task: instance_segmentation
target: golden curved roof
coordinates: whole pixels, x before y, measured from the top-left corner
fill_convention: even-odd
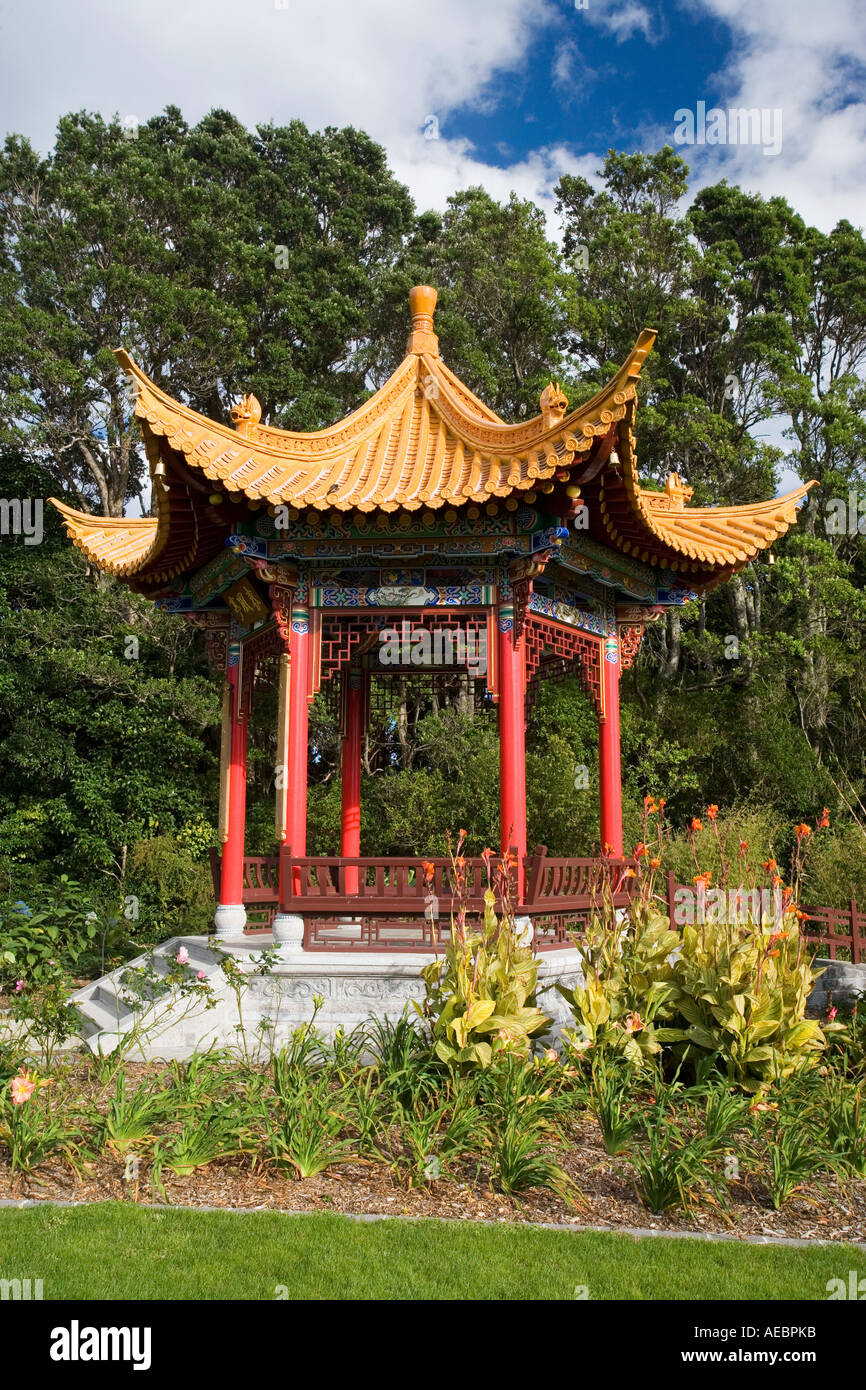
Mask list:
[[[813,483],[767,502],[720,508],[687,508],[691,492],[673,475],[664,494],[642,488],[637,475],[633,431],[637,379],[656,334],[645,329],[622,367],[600,391],[569,414],[563,393],[551,384],[541,395],[541,413],[529,421],[508,425],[478,399],[441,361],[433,319],[437,291],[421,285],[411,291],[412,325],[405,358],[388,381],[361,407],[330,428],[305,434],[262,425],[260,404],[250,395],[231,409],[232,424],[213,421],[173,399],[145,375],[123,349],[115,354],[136,389],[136,409],[154,482],[157,517],[109,519],[83,514],[56,502],[73,542],[97,565],[145,590],[201,567],[224,545],[231,510],[214,504],[287,505],[298,509],[380,511],[439,509],[577,482],[589,509],[592,531],[603,541],[638,559],[680,572],[692,587],[706,587],[726,577],[780,537],[795,520],[797,504]]]
[[[70,538],[89,560],[103,570],[118,576],[133,575],[153,558],[159,539],[159,521],[157,517],[139,518],[108,518],[80,513],[51,497],[51,502],[61,514]]]
[[[644,489],[640,483],[629,431],[620,439],[622,462],[620,471],[607,470],[598,488],[598,506],[607,541],[644,562],[663,560],[670,569],[699,577],[702,569],[734,572],[781,537],[796,520],[798,504],[816,484],[813,480],[786,494],[756,503],[716,507],[689,507],[685,505],[693,490],[682,485],[676,474],[669,476],[665,493]]]
[[[409,352],[387,383],[360,408],[332,427],[311,433],[297,433],[257,424],[258,402],[249,397],[234,411],[237,427],[214,422],[178,402],[154,384],[122,349],[115,354],[136,390],[136,414],[147,442],[163,439],[191,467],[228,492],[277,505],[359,511],[437,508],[529,490],[569,466],[624,416],[644,360],[656,334],[646,329],[616,376],[590,400],[566,416],[561,408],[546,411],[529,421],[509,426],[479,401],[440,360],[434,334],[426,332],[423,351],[413,350],[420,333],[416,328],[409,340]]]

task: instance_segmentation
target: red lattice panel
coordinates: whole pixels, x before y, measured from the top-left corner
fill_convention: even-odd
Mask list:
[[[477,653],[482,639],[487,645],[488,672],[491,659],[487,613],[426,612],[378,611],[374,613],[322,613],[320,660],[321,682],[327,681],[344,666],[349,664],[356,653],[365,646],[365,639],[377,636],[384,628],[393,628],[402,634],[402,623],[407,622],[409,635],[422,628],[428,631],[450,631],[463,634],[464,638],[473,635],[473,650]],[[403,669],[418,672],[420,668],[412,666],[406,668],[397,667],[383,668],[382,675],[389,674]]]
[[[602,683],[603,639],[568,627],[531,613],[527,618],[524,634],[526,653],[526,677],[528,696],[528,706],[530,710],[537,694],[537,682],[541,677],[557,679],[576,674],[593,703],[599,717],[603,712]]]
[[[321,624],[320,672],[322,682],[328,681],[341,667],[350,663],[353,655],[364,640],[390,624],[389,615],[378,613],[342,615],[323,614]]]

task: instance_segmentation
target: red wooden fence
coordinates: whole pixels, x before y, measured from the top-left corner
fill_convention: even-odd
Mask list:
[[[452,903],[452,871],[450,858],[432,858],[432,882],[427,879],[419,857],[293,857],[283,848],[283,910],[305,918],[305,947],[317,950],[427,950],[448,935]],[[637,884],[627,873],[634,861],[550,856],[542,845],[525,859],[526,896],[518,911],[533,920],[535,946],[542,951],[570,946],[574,935],[581,935],[593,911],[608,894],[617,909],[626,906]],[[853,899],[847,908],[807,907],[801,929],[805,941],[835,960],[843,950],[853,963],[866,962],[866,914]],[[276,856],[245,857],[243,900],[248,913],[247,931],[269,930],[277,909],[280,859]],[[481,857],[466,860],[466,910],[471,916],[482,912],[488,871]],[[667,874],[665,895],[669,916],[675,921],[677,891],[696,892],[694,885],[679,885],[671,872]],[[210,850],[215,896],[219,897],[220,851]],[[357,883],[346,883],[348,867],[357,873]]]

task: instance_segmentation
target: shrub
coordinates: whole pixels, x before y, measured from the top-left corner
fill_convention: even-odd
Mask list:
[[[557,984],[558,991],[570,1002],[577,1026],[564,1035],[578,1056],[590,1049],[619,1052],[639,1067],[646,1067],[663,1046],[656,1035],[655,1016],[670,1016],[669,1002],[675,991],[670,957],[680,938],[670,927],[667,919],[650,901],[637,900],[626,923],[620,923],[610,903],[606,912],[595,917],[577,948],[585,983],[571,990]]]
[[[847,907],[852,898],[862,905],[866,904],[866,830],[856,822],[847,822],[820,836],[812,849],[804,867],[802,891],[803,901],[809,905]]]
[[[462,858],[463,836],[462,831],[452,865],[456,886],[456,911],[452,914],[450,940],[443,959],[432,962],[421,971],[427,989],[423,1007],[415,1006],[429,1022],[436,1057],[450,1065],[488,1067],[495,1056],[508,1052],[524,1057],[530,1055],[531,1037],[549,1025],[550,1019],[533,1003],[539,964],[517,930],[508,895],[509,867],[503,860],[497,867],[497,880],[503,911],[499,921],[495,913],[496,893],[491,886],[485,890],[483,915],[479,929],[473,931],[466,922],[465,877]],[[486,850],[489,874],[492,855]]]
[[[665,803],[646,797],[641,840],[634,852],[638,889],[624,914],[615,913],[610,896],[581,947],[585,985],[564,993],[571,1003],[577,1025],[569,1039],[577,1052],[595,1048],[619,1052],[636,1066],[644,1066],[668,1044],[702,1076],[710,1058],[723,1068],[730,1082],[752,1092],[811,1063],[827,1044],[826,1033],[841,1030],[841,1025],[805,1018],[807,1002],[816,978],[800,933],[793,889],[784,889],[773,857],[758,867],[751,864],[749,843],[740,835],[734,844],[718,827],[718,807],[708,806],[706,815],[723,891],[707,891],[714,873],[701,869],[700,849],[707,831],[701,819],[693,819],[688,838],[697,872],[689,919],[676,932],[656,905],[655,884],[666,843],[661,819]],[[751,915],[752,893],[762,874],[776,893],[773,920],[755,921]],[[792,880],[798,886],[813,831],[802,823],[793,831]],[[650,816],[656,816],[657,851],[648,850]],[[826,810],[816,826],[822,831],[829,821]]]
[[[29,986],[53,979],[58,966],[74,973],[87,974],[104,963],[117,964],[129,949],[128,923],[105,907],[94,894],[63,874],[57,881],[38,884],[27,890],[27,901],[9,896],[0,902],[0,982],[22,980]]]
[[[200,857],[200,837],[193,836],[192,844],[165,835],[139,842],[132,853],[126,883],[127,888],[139,901],[139,936],[142,941],[159,941],[176,934],[205,935],[211,930],[214,909],[212,880],[208,863]]]

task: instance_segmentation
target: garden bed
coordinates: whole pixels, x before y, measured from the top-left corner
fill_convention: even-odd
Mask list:
[[[606,1152],[599,1123],[587,1109],[583,1079],[578,1079],[573,1090],[560,1065],[547,1068],[558,1077],[560,1116],[555,1141],[544,1145],[576,1187],[573,1203],[543,1186],[508,1194],[492,1179],[483,1153],[453,1160],[447,1176],[422,1178],[397,1138],[393,1151],[398,1171],[384,1161],[356,1160],[332,1164],[313,1176],[297,1177],[278,1168],[260,1146],[257,1154],[215,1159],[183,1177],[163,1169],[159,1185],[151,1183],[153,1142],[122,1153],[94,1152],[98,1142],[91,1132],[92,1153],[79,1155],[77,1174],[65,1159],[50,1157],[29,1172],[12,1174],[8,1156],[0,1147],[0,1199],[96,1202],[114,1200],[162,1206],[210,1207],[307,1213],[319,1211],[475,1221],[560,1223],[616,1229],[650,1228],[669,1232],[809,1239],[847,1243],[866,1240],[866,1179],[819,1171],[775,1211],[761,1172],[749,1171],[727,1182],[724,1205],[696,1187],[684,1208],[655,1213],[636,1195],[635,1172],[628,1153],[612,1156]],[[106,1108],[105,1087],[95,1080],[90,1063],[72,1063],[62,1067],[63,1109],[95,1115]],[[168,1085],[183,1072],[155,1064],[124,1064],[130,1096],[141,1086]],[[182,1127],[179,1119],[162,1127],[168,1139]],[[636,1105],[647,1104],[648,1096],[637,1093]]]

